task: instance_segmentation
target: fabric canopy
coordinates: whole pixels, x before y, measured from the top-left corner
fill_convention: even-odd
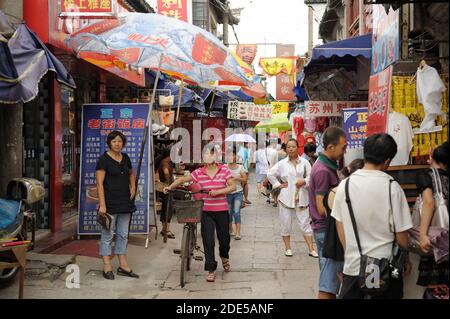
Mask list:
[[[187,88],[183,87],[182,91],[181,102],[180,107],[183,108],[183,111],[205,112],[204,100],[197,94],[193,91]],[[174,103],[171,109],[175,109],[178,107],[179,95],[179,85],[176,84],[169,81],[163,81],[158,87],[159,89],[170,90],[170,95],[174,95]]]
[[[365,34],[367,35],[358,36],[351,38],[332,42],[317,46],[313,48],[312,53],[311,61],[326,58],[330,58],[333,56],[343,57],[346,55],[355,56],[353,57],[361,56],[370,59],[372,50],[372,34]]]
[[[12,28],[6,16],[0,10],[0,103],[7,103],[11,104],[23,102],[28,102],[35,98],[38,92],[38,85],[40,80],[49,70],[56,73],[56,79],[60,82],[73,88],[76,87],[73,79],[59,60],[53,55],[33,32],[23,23],[16,28]]]

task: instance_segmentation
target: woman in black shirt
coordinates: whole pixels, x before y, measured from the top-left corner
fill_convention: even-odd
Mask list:
[[[422,195],[423,203],[422,214],[420,220],[420,244],[421,248],[424,252],[428,252],[431,248],[430,238],[427,235],[433,216],[435,207],[434,193],[436,192],[436,186],[433,180],[431,168],[417,175],[417,186]],[[436,288],[440,288],[448,297],[449,275],[449,264],[448,260],[437,264],[433,256],[422,256],[420,260],[419,269],[419,274],[417,284],[421,286],[428,287],[434,295]],[[447,141],[434,150],[432,157],[432,167],[438,168],[439,177],[442,187],[443,196],[446,202],[448,212],[449,186],[448,169],[449,147],[449,143]],[[425,291],[425,297],[428,291]]]
[[[107,138],[107,143],[109,150],[102,155],[97,162],[96,171],[96,177],[99,200],[99,214],[103,215],[107,213],[114,217],[109,230],[103,227],[101,236],[100,251],[104,263],[103,270],[103,275],[106,279],[113,280],[114,276],[111,266],[112,244],[114,233],[116,233],[115,253],[118,257],[120,265],[117,270],[117,274],[136,278],[140,277],[132,271],[128,264],[126,253],[131,215],[136,209],[134,203],[134,198],[136,193],[135,184],[135,176],[129,156],[125,153],[121,152],[126,142],[126,138],[120,131],[112,131]]]

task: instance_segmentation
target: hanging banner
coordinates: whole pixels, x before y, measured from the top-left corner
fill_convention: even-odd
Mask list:
[[[350,108],[367,107],[368,103],[367,101],[305,101],[305,117],[340,117],[342,110],[346,108]]]
[[[369,99],[368,108],[367,131],[368,136],[378,133],[385,133],[387,128],[387,124],[390,105],[392,70],[393,66],[389,66],[387,69],[377,74],[370,76],[369,83]]]
[[[367,137],[367,117],[368,113],[367,108],[347,108],[342,110],[343,122],[343,128],[347,136],[347,140],[348,144],[347,149],[358,149],[362,148]]]
[[[175,18],[186,22],[191,23],[189,15],[189,7],[191,7],[191,0],[158,0],[157,7],[159,14]]]
[[[238,44],[236,47],[236,54],[245,62],[250,65],[252,64],[256,56],[257,52],[257,45],[255,44]]]
[[[289,109],[289,102],[279,102],[275,101],[277,102],[271,102],[272,108],[272,114],[287,113],[288,113]]]
[[[298,57],[294,57],[294,68],[293,73],[289,74],[281,73],[277,75],[276,80],[276,99],[279,101],[295,101],[296,99],[294,92],[294,90],[296,79],[296,70]],[[295,54],[295,44],[276,44],[276,56],[279,58],[292,58]]]
[[[383,5],[373,5],[373,14],[372,49],[372,74],[378,73],[399,60],[399,10],[394,11],[391,7],[387,15]]]
[[[295,74],[296,70],[296,63],[297,57],[285,57],[281,58],[260,58],[259,64],[266,74],[272,76],[278,75],[282,73],[289,75]]]
[[[261,105],[251,102],[229,101],[228,104],[228,114],[227,118],[231,120],[257,121],[262,121],[267,120],[272,118],[272,104]]]
[[[82,127],[81,154],[80,159],[81,165],[80,172],[78,234],[83,235],[101,234],[101,227],[97,222],[98,196],[96,185],[96,164],[99,158],[108,148],[106,142],[107,135],[114,130],[119,130],[126,136],[127,140],[123,152],[128,154],[131,160],[134,171],[136,172],[138,164],[141,143],[148,112],[149,104],[143,103],[139,104],[84,104],[82,108]],[[149,165],[148,161],[149,155],[148,141],[145,146],[135,203],[137,210],[133,214],[130,233],[139,234],[147,234],[149,230]]]

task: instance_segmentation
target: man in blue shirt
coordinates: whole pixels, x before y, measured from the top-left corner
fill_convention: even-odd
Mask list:
[[[240,149],[238,153],[238,155],[241,159],[244,169],[244,170],[247,175],[247,181],[244,186],[243,184],[244,196],[244,201],[247,205],[252,203],[248,200],[248,187],[249,165],[250,151],[248,147],[248,143],[244,143],[244,144]]]

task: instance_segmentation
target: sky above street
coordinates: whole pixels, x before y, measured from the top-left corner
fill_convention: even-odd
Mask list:
[[[302,56],[308,51],[308,9],[303,0],[230,0],[230,8],[244,8],[241,13],[239,25],[234,27],[240,43],[246,44],[257,43],[270,43],[295,44],[296,54]],[[258,65],[260,57],[276,57],[276,45],[258,45],[258,51],[257,56],[253,64],[257,73],[261,73],[261,69]],[[270,94],[275,97],[275,77],[267,79],[267,88]],[[322,43],[318,38],[318,24],[315,20],[314,25],[314,36],[313,45]],[[232,28],[229,28],[229,43],[233,44],[237,43]],[[234,50],[236,46],[230,45],[230,49]]]

